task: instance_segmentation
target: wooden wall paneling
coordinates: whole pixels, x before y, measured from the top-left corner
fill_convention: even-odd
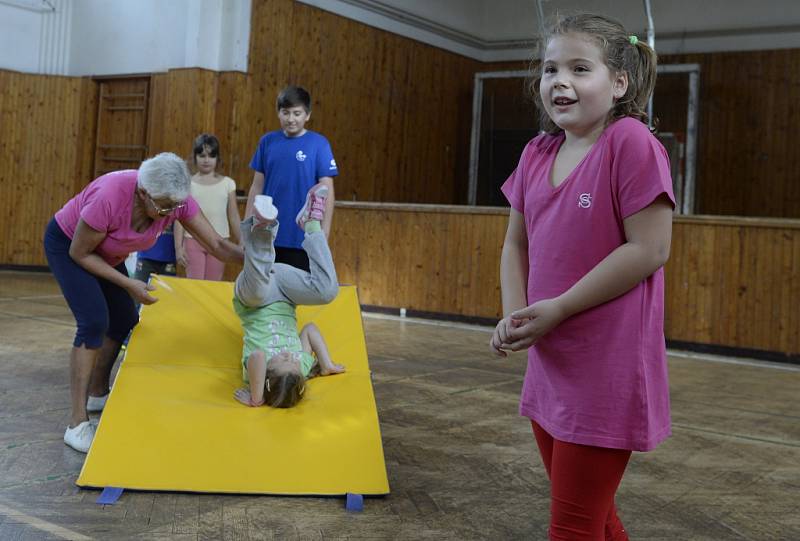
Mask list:
[[[248,170],[249,157],[238,145],[241,135],[240,125],[246,120],[240,117],[243,101],[241,97],[241,91],[245,81],[245,75],[237,72],[227,72],[218,74],[217,93],[214,105],[214,115],[215,134],[220,139],[222,163],[218,170],[230,177],[237,183],[237,188],[247,190],[249,187],[251,175],[247,174]]]
[[[794,346],[796,352],[800,349],[798,335],[800,335],[800,311],[797,306],[800,302],[800,282],[797,278],[800,273],[800,234],[791,235],[781,232],[785,242],[784,258],[789,259],[781,274],[783,283],[781,320],[785,325],[784,333],[785,341],[783,351],[791,351]]]
[[[168,77],[168,73],[157,73],[150,76],[150,100],[148,110],[147,153],[150,156],[166,151],[165,140],[165,123],[167,103],[169,88]]]
[[[82,86],[80,78],[32,75],[0,70],[0,124],[4,129],[1,146],[3,159],[0,163],[0,230],[3,240],[0,246],[0,263],[17,265],[45,265],[41,241],[44,227],[55,211],[74,194],[76,170],[81,159],[78,149],[81,122]]]
[[[358,285],[362,302],[366,304],[493,319],[500,316],[499,259],[508,217],[505,209],[475,209],[338,203],[332,245],[340,281]],[[665,334],[671,340],[795,354],[800,353],[797,306],[800,302],[800,224],[794,222],[770,224],[702,218],[676,218],[671,257],[666,268],[666,295]]]
[[[163,150],[173,152],[183,157],[190,158],[192,143],[197,135],[204,132],[214,133],[214,106],[216,99],[217,73],[201,69],[179,69],[168,71],[166,80],[168,87],[164,123],[164,133]]]
[[[76,146],[76,159],[72,174],[74,185],[73,192],[77,193],[90,182],[94,179],[94,157],[97,122],[97,104],[99,92],[99,84],[90,78],[85,77],[80,80],[79,86],[80,104],[78,127],[72,135]]]
[[[278,90],[291,81],[308,87],[316,104],[309,128],[323,132],[330,140],[344,173],[336,186],[346,199],[374,199],[451,204],[453,197],[462,195],[456,184],[466,185],[467,158],[453,157],[461,148],[461,142],[468,142],[472,81],[477,62],[304,5],[283,0],[270,0],[254,4],[251,55],[252,76],[259,82],[258,93],[272,101]],[[260,134],[278,123],[269,119]],[[449,100],[465,107],[446,107]]]
[[[722,241],[715,247],[715,261],[727,261],[724,272],[717,272],[719,295],[721,302],[717,303],[717,319],[720,328],[719,335],[715,338],[721,343],[741,343],[742,337],[738,322],[750,318],[751,314],[747,306],[743,301],[747,293],[746,286],[742,285],[747,280],[749,275],[748,271],[744,266],[744,253],[746,242],[744,236],[746,232],[737,227],[719,228]]]
[[[97,103],[97,130],[94,161],[94,176],[96,177],[108,172],[123,169],[136,169],[147,156],[146,144],[149,96],[149,77],[128,77],[116,79],[103,79],[99,81],[99,97]]]
[[[4,162],[0,167],[0,216],[2,220],[3,245],[2,243],[3,261],[15,262],[14,251],[14,240],[16,225],[13,220],[14,207],[15,203],[13,195],[23,171],[24,148],[22,139],[25,123],[21,118],[29,113],[30,100],[26,100],[23,94],[25,87],[23,74],[0,70],[0,123],[3,127],[4,134],[0,143]]]
[[[800,86],[800,49],[775,50],[675,55],[661,57],[660,63],[696,63],[701,64],[696,213],[707,214],[800,218],[800,190],[797,179],[800,174],[800,156],[794,149],[794,133],[800,122],[797,90]]]

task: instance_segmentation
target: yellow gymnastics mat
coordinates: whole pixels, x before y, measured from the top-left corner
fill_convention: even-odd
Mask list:
[[[329,306],[298,306],[298,325],[314,320],[325,338],[334,361],[347,365],[345,374],[313,378],[308,382],[303,400],[294,408],[247,407],[236,402],[232,393],[243,385],[241,363],[242,332],[238,318],[232,309],[232,283],[161,277],[156,281],[158,302],[142,308],[140,323],[135,329],[77,483],[78,487],[113,487],[142,490],[291,495],[386,495],[389,488],[356,288],[343,285],[338,296]]]

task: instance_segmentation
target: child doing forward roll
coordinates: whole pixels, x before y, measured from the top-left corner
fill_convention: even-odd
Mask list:
[[[316,305],[330,303],[338,294],[338,283],[332,258],[321,224],[324,214],[328,186],[317,184],[308,193],[305,204],[296,219],[298,225],[306,234],[302,245],[310,260],[310,273],[275,261],[274,240],[278,230],[277,211],[269,196],[258,195],[254,203],[254,215],[242,221],[241,231],[245,249],[244,266],[235,283],[234,308],[242,323],[244,334],[242,363],[244,380],[250,387],[236,390],[235,399],[248,406],[266,405],[284,408],[295,406],[304,395],[306,378],[341,373],[345,367],[333,362],[319,329],[312,323],[305,326],[298,335],[295,308],[297,304]]]

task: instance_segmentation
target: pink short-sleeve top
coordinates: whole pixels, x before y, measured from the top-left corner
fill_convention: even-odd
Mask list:
[[[152,247],[164,230],[176,220],[188,220],[198,213],[199,207],[192,197],[187,198],[185,206],[178,209],[166,216],[153,221],[145,231],[137,232],[131,226],[131,222],[135,191],[137,184],[137,170],[124,170],[106,174],[97,178],[56,212],[55,219],[62,231],[72,240],[80,218],[94,230],[105,232],[106,236],[94,251],[110,265],[115,266],[124,261],[128,254]]]
[[[534,420],[556,439],[578,444],[643,451],[652,449],[670,434],[669,393],[664,332],[664,269],[660,269],[626,293],[614,299],[568,318],[530,348],[519,413]],[[501,188],[513,208],[523,214],[528,240],[529,267],[527,289],[527,304],[561,295],[626,240],[623,220],[650,205],[660,196],[666,195],[674,206],[669,161],[664,148],[641,121],[625,117],[609,125],[576,168],[557,188],[551,185],[550,174],[564,135],[539,135],[526,146],[516,169]]]

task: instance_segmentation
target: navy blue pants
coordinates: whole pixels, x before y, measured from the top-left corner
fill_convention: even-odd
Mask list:
[[[126,290],[89,272],[75,262],[69,255],[70,241],[53,217],[45,229],[44,246],[48,263],[76,320],[77,330],[73,344],[76,348],[84,344],[87,349],[95,349],[101,347],[105,335],[121,344],[133,328],[138,322],[138,314],[133,300]],[[114,268],[127,277],[128,273],[123,262]]]

